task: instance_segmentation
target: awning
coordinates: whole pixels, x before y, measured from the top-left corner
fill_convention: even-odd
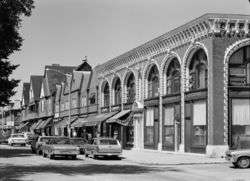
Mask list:
[[[91,126],[95,126],[106,120],[116,114],[118,113],[116,112],[109,112],[111,113],[101,114],[96,115],[92,116],[89,116],[85,118],[79,118],[76,123],[72,125],[72,127],[76,127]]]
[[[38,126],[42,123],[43,120],[41,119],[37,121],[31,126],[31,128],[29,129],[35,130],[37,127]]]
[[[40,119],[37,124],[35,128],[33,129],[40,129],[40,127],[43,123],[44,122],[43,119]]]
[[[38,122],[37,120],[36,122],[32,123],[31,127],[29,128],[32,130],[34,130]]]
[[[29,124],[29,122],[25,122],[27,123],[22,123],[22,124],[16,127],[16,129],[20,130]]]
[[[106,123],[112,123],[117,122],[118,119],[121,119],[126,116],[132,111],[129,110],[124,110],[120,112],[107,120]]]
[[[133,115],[130,110],[124,110],[120,112],[106,121],[106,123],[117,123],[124,126],[128,126],[132,121],[133,119]]]
[[[52,122],[52,118],[49,118],[43,122],[44,123],[40,125],[40,129],[44,129],[44,128],[49,126]]]
[[[64,117],[62,120],[55,122],[55,126],[58,127],[67,127],[68,123],[68,119],[70,119],[68,117]],[[75,122],[78,118],[77,116],[74,116],[72,117],[71,118],[70,124],[71,123]]]

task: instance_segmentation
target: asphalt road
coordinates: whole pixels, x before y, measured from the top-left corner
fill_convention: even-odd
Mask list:
[[[86,158],[83,156],[78,156],[78,160],[61,159],[51,160],[31,153],[28,147],[10,147],[6,145],[0,145],[0,181],[21,180],[27,180],[48,181],[53,180],[64,181],[68,180],[77,181],[81,180],[88,181],[107,181],[116,180],[120,181],[125,180],[162,181],[190,181],[188,180],[197,181],[201,181],[205,180],[210,181],[250,181],[250,169],[237,169],[232,167],[231,164],[196,164],[188,165],[190,164],[180,165],[155,165],[137,164],[127,158],[123,158],[120,160],[115,160],[101,159],[95,160],[91,158]]]

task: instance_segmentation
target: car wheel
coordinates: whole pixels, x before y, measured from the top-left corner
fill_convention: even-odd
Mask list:
[[[85,157],[88,157],[89,156],[86,150],[85,151]]]
[[[46,159],[47,155],[44,151],[42,155],[44,156],[42,157],[45,157]]]
[[[52,154],[50,154],[49,157],[49,159],[54,159],[54,155]]]
[[[74,160],[76,160],[77,156],[76,155],[72,155],[71,158]]]
[[[246,157],[241,157],[237,160],[237,164],[239,168],[248,168],[250,165],[250,158]]]

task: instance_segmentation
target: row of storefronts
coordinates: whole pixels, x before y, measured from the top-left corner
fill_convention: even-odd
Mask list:
[[[220,156],[229,148],[239,149],[250,147],[250,35],[250,16],[241,15],[207,14],[190,22],[104,63],[93,68],[85,60],[79,67],[71,67],[64,71],[58,66],[47,67],[40,87],[45,91],[40,91],[37,105],[37,109],[43,105],[52,110],[41,117],[41,111],[37,113],[37,117],[28,120],[33,120],[30,129],[39,130],[46,134],[83,137],[87,139],[100,136],[114,137],[120,140],[123,148],[144,149],[150,149],[164,151],[202,153],[212,156]],[[55,74],[61,78],[54,82]],[[46,74],[54,72],[51,78]],[[51,85],[46,89],[44,85]]]

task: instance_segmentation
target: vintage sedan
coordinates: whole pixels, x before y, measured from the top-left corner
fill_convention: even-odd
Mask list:
[[[57,156],[71,157],[72,159],[76,159],[76,158],[79,153],[79,149],[76,145],[72,145],[69,138],[65,137],[58,137],[53,139],[52,139],[45,143],[42,147],[43,157],[48,157],[51,159],[55,158]]]
[[[83,138],[70,138],[70,140],[71,144],[77,146],[79,149],[80,154],[84,154],[84,152],[87,142],[87,140]]]
[[[85,151],[85,155],[86,157],[91,156],[92,158],[96,158],[100,156],[105,157],[109,156],[110,157],[115,157],[119,158],[119,157],[122,153],[122,148],[118,140],[111,138],[105,138],[101,137],[99,138],[95,138],[91,143],[86,145]]]
[[[225,159],[231,162],[232,162],[232,163],[235,167],[244,168],[249,168],[250,166],[250,149],[246,149],[242,150],[228,150],[226,153]]]
[[[17,134],[11,134],[11,135],[8,140],[8,144],[11,146],[18,145],[25,146],[26,144],[26,139],[24,135],[19,133]]]
[[[38,136],[40,137],[34,136],[31,143],[31,149],[33,153],[37,153],[38,155],[42,155],[42,147],[45,143],[46,142],[50,140],[51,139],[56,138],[56,136]]]

